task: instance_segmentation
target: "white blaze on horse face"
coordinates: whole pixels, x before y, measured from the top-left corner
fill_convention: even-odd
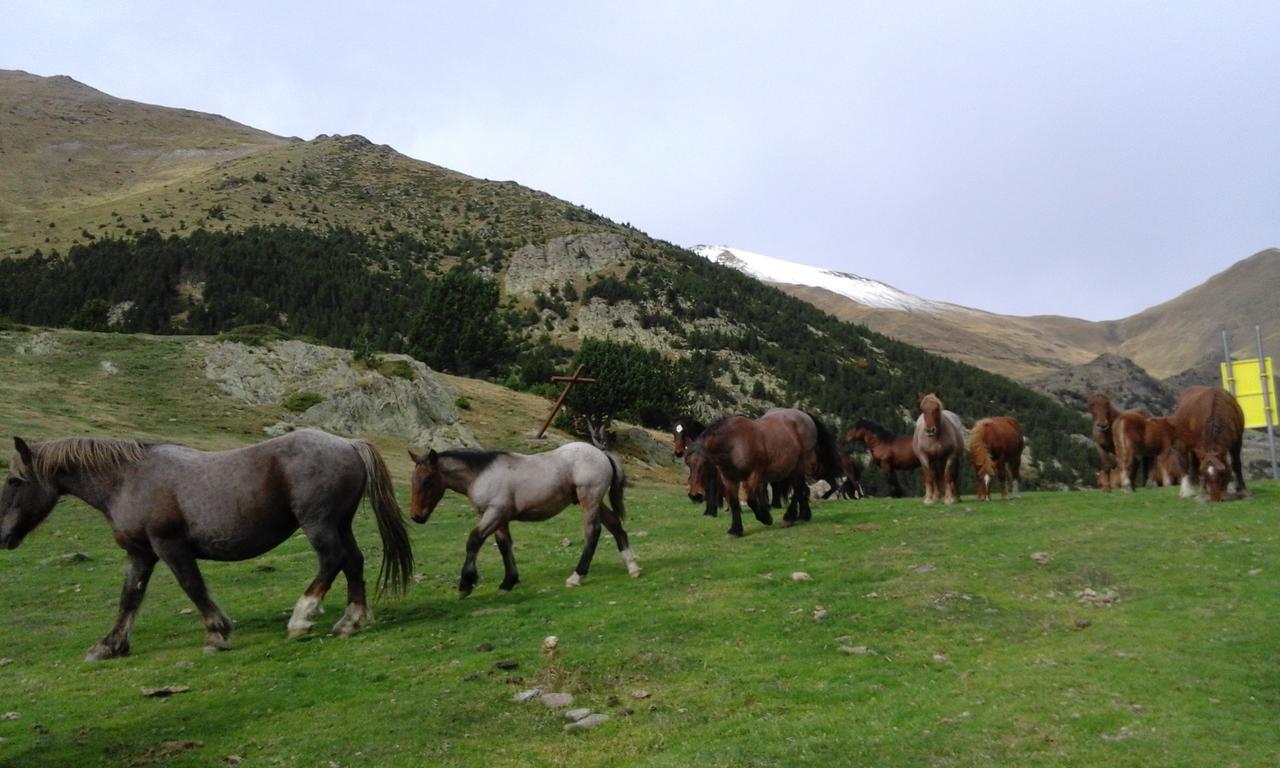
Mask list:
[[[675,429],[675,433],[679,435],[680,434],[682,434],[683,430],[683,425],[676,425]]]
[[[320,598],[304,594],[297,602],[288,625],[289,636],[293,638],[308,633],[313,625],[313,620],[316,614],[322,611]]]

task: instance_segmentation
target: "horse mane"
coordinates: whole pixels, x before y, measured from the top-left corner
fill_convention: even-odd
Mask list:
[[[452,459],[462,463],[468,470],[479,472],[484,470],[500,457],[511,455],[509,451],[472,448],[462,448],[443,451],[438,454],[441,459]]]
[[[28,470],[42,482],[50,482],[57,472],[77,470],[94,475],[104,475],[141,461],[144,457],[147,445],[132,439],[70,437],[31,445],[32,466]],[[23,463],[19,457],[19,466]]]
[[[991,461],[989,450],[985,440],[981,436],[985,433],[988,420],[982,419],[976,423],[970,433],[968,446],[974,466],[986,468]]]
[[[699,436],[704,438],[721,427],[730,420],[736,418],[746,418],[738,414],[729,414],[731,415],[724,416],[707,426],[702,432],[703,433]]]
[[[891,442],[896,439],[896,435],[881,425],[868,419],[860,419],[855,425],[854,429],[864,429],[872,433],[882,442]]]

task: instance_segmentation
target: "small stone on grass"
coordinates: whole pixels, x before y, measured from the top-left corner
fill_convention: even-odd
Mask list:
[[[583,730],[594,727],[608,721],[610,718],[609,714],[595,713],[575,722],[569,723],[564,726],[564,730],[569,731]]]
[[[800,571],[796,571],[791,574],[790,578],[794,581],[809,581],[813,578],[806,572]]]
[[[562,713],[565,718],[574,722],[581,720],[591,714],[591,709],[587,708],[574,708],[566,711]]]
[[[540,700],[543,705],[552,709],[558,709],[572,706],[574,700],[571,694],[559,692],[545,693],[541,695]]]

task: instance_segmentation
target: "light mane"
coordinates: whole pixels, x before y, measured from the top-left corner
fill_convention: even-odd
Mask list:
[[[985,438],[985,433],[989,423],[989,419],[982,419],[974,425],[969,437],[969,448],[972,463],[986,472],[994,471],[994,467]]]
[[[26,467],[20,456],[15,456],[14,466],[29,471],[31,475],[43,482],[49,482],[59,472],[79,471],[94,475],[106,475],[138,462],[144,458],[146,446],[133,439],[91,438],[72,437],[31,445],[32,466]]]

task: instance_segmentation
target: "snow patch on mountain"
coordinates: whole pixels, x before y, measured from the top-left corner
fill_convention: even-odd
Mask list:
[[[835,271],[788,261],[727,246],[711,245],[695,245],[690,250],[709,260],[735,269],[766,282],[817,287],[842,295],[864,306],[935,315],[956,311],[971,312],[975,310],[942,302],[932,301],[900,290],[885,283],[846,272]]]

